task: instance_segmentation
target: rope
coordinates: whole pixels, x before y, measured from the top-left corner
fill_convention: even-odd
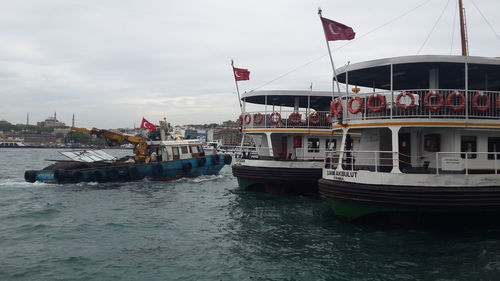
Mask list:
[[[471,0],[471,1],[474,6],[478,11],[489,27],[491,31],[495,34],[498,40],[500,40],[500,36],[498,34],[494,29],[482,12],[479,8],[474,1],[475,0]]]
[[[425,45],[435,29],[435,28],[441,19],[445,11],[449,4],[450,0],[448,0],[445,6],[441,12],[438,18],[434,24],[431,30],[424,41],[422,45],[419,49],[417,53],[417,55],[419,54]]]
[[[349,41],[343,45],[333,50],[335,52],[360,39],[378,30],[407,15],[421,7],[434,0],[426,0],[426,1],[405,12],[399,16],[396,17],[381,25],[354,39]],[[276,78],[269,81],[249,91],[252,92],[270,84],[284,77],[305,67],[327,56],[327,54],[324,54],[293,69],[281,75]]]

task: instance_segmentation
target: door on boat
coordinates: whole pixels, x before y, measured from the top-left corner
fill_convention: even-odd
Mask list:
[[[407,169],[411,168],[411,134],[409,133],[400,133],[399,136],[399,165],[400,169]]]
[[[285,159],[287,156],[287,149],[288,137],[286,136],[282,136],[282,138],[280,158]]]

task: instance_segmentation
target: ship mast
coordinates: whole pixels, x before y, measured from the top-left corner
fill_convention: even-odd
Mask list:
[[[460,21],[461,41],[462,52],[462,56],[468,56],[468,42],[466,29],[465,16],[465,11],[463,7],[462,0],[459,0],[459,9]]]

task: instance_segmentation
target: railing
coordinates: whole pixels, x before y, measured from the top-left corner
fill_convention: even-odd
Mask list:
[[[316,160],[323,161],[325,157],[327,149],[322,148],[297,148],[292,152],[273,151],[272,155],[271,157],[271,152],[272,148],[266,147],[250,147],[244,146],[237,149],[235,155],[236,158],[251,159],[273,160],[294,161],[314,161]]]
[[[338,169],[340,155],[342,154],[342,169],[355,171],[362,170],[381,172],[391,172],[396,167],[403,173],[449,174],[500,174],[500,152],[439,152],[422,156],[411,156],[400,153],[389,151],[327,151],[325,159],[325,168],[330,169]]]
[[[263,111],[247,112],[240,117],[239,121],[243,127],[248,129],[255,128],[331,128],[332,121],[337,122],[340,118],[344,122],[358,120],[384,119],[417,118],[437,119],[441,118],[458,119],[500,119],[500,92],[469,90],[471,91],[447,89],[427,90],[415,90],[410,89],[391,92],[387,91],[372,93],[361,93],[356,95],[352,94],[341,97],[342,111],[338,116],[332,116],[326,111],[314,111],[306,109],[302,109],[296,112],[291,110],[287,111]],[[383,97],[383,101],[378,97]]]
[[[271,127],[278,128],[331,128],[331,119],[329,119],[329,112],[325,111],[318,111],[301,110],[297,111],[285,111],[267,112],[263,111],[253,112],[248,112],[240,117],[239,122],[246,128],[267,128]]]
[[[343,115],[343,119],[347,121],[354,120],[384,119],[409,118],[440,118],[473,119],[500,119],[500,92],[484,91],[469,91],[446,89],[441,89],[437,90],[410,90],[394,91],[392,95],[390,91],[355,95],[361,99],[362,106],[357,113],[350,112],[348,106],[349,100],[356,97],[352,95],[342,97]],[[351,111],[356,111],[359,105],[356,101],[351,101]],[[385,100],[385,105],[381,103],[380,99],[376,96],[383,96]]]

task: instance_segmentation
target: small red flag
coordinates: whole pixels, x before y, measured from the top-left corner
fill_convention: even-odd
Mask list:
[[[235,75],[235,80],[238,81],[249,80],[249,77],[250,73],[248,69],[237,68],[233,67],[234,77]]]
[[[156,130],[156,126],[150,122],[148,121],[144,118],[143,117],[140,128],[150,130],[154,130],[152,131]]]
[[[323,25],[325,36],[328,41],[345,40],[351,40],[355,38],[355,33],[351,27],[345,25],[335,21],[325,18],[321,17],[321,20]]]

